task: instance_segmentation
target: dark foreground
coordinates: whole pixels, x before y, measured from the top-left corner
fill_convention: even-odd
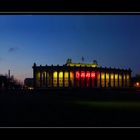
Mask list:
[[[72,89],[66,90],[58,89],[60,90],[24,91],[20,90],[14,91],[1,91],[0,96],[0,127],[10,127],[14,126],[25,127],[23,126],[32,127],[38,126],[43,127],[90,127],[88,126],[95,127],[109,127],[107,126],[117,127],[140,126],[140,90],[127,90],[129,89],[121,90],[83,90],[85,89],[78,90]]]

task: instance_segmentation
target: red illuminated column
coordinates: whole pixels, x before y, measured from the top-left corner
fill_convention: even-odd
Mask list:
[[[79,86],[81,89],[81,66],[80,69],[80,86]]]
[[[84,71],[84,78],[83,76],[84,84],[83,86],[86,87],[86,73],[84,69],[83,73]]]
[[[95,72],[92,71],[91,73],[91,77],[94,78],[95,78]]]
[[[86,87],[86,81],[87,83],[86,76],[86,70],[84,70],[85,75],[84,80],[84,87]]]
[[[93,70],[91,73],[92,85],[92,87],[95,87],[95,72]],[[94,84],[94,85],[93,86],[93,84]]]
[[[85,87],[87,87],[87,73],[85,69]]]
[[[76,79],[79,79],[80,78],[80,74],[79,71],[76,71]]]
[[[76,73],[76,86],[78,86],[79,88],[80,76],[80,72],[78,71],[76,71],[75,75]]]
[[[90,72],[88,71],[87,71],[85,76],[86,78],[85,77],[86,81],[86,87],[88,85],[89,88],[90,86],[90,80],[91,82],[90,78],[91,80],[90,76]]]
[[[82,70],[80,75],[81,81],[81,87],[85,86],[83,85],[84,83],[83,82],[85,79],[84,80],[85,76],[85,72],[83,71]]]
[[[91,75],[92,71],[90,71],[90,87],[92,87],[92,80]]]

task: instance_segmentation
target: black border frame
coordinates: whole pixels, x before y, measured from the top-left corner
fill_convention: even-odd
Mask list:
[[[92,3],[86,0],[87,1],[80,1],[80,4],[78,1],[56,0],[47,0],[47,4],[45,1],[20,1],[22,0],[16,1],[10,1],[4,0],[0,2],[0,14],[3,15],[23,14],[23,15],[27,14],[40,15],[45,14],[50,15],[55,14],[61,15],[59,14],[74,15],[84,15],[82,14],[91,15],[95,14],[97,15],[116,14],[139,15],[140,9],[138,0],[136,1],[131,2],[126,0],[115,0],[110,1],[102,0],[102,1],[97,0]],[[102,136],[113,135],[121,135],[129,136],[133,133],[134,135],[139,134],[139,128],[126,128],[118,128],[120,129],[114,128],[108,128],[110,129],[102,128],[97,128],[99,129],[94,128],[88,129],[89,128],[73,129],[62,129],[56,128],[52,129],[46,128],[28,128],[30,129],[24,128],[0,128],[0,135],[19,135],[31,135],[35,136],[39,134],[44,136],[45,135],[53,136],[54,135],[58,136],[63,135],[69,135],[74,136],[72,135],[82,136],[86,135],[90,136],[92,135],[97,136],[97,138],[102,135]]]

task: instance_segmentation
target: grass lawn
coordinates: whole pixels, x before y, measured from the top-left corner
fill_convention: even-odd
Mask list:
[[[81,107],[94,108],[110,109],[118,109],[122,110],[121,109],[133,110],[137,109],[135,110],[140,110],[140,101],[77,101],[73,103],[76,103],[74,104],[81,106]]]

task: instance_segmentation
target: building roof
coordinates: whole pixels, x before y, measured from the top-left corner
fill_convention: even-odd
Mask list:
[[[86,66],[87,67],[97,67],[98,65],[97,64],[93,64],[81,63],[67,63],[64,65],[68,66],[72,66],[81,67],[79,66],[84,67]]]

